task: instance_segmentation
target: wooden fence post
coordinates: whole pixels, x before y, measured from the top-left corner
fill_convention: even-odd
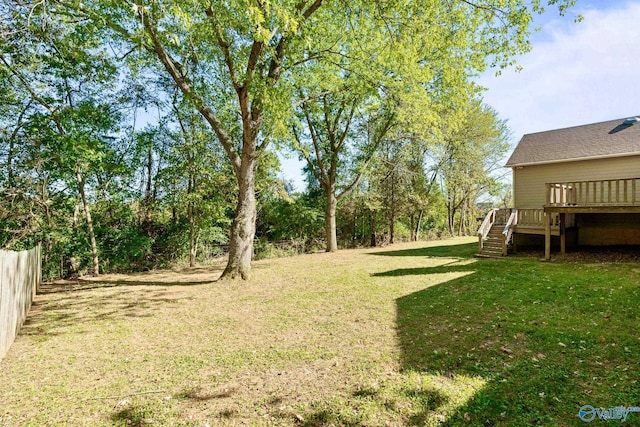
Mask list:
[[[19,331],[25,320],[41,281],[41,248],[39,244],[30,250],[18,252],[8,251],[0,251],[0,360],[4,357]]]

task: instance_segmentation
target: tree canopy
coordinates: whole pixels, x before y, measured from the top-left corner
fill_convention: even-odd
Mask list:
[[[256,220],[274,199],[263,192],[286,193],[286,185],[276,184],[274,152],[295,147],[324,191],[324,203],[312,202],[313,188],[305,198],[289,194],[283,199],[325,211],[327,250],[336,250],[340,224],[336,224],[337,202],[350,196],[349,209],[370,214],[369,228],[375,235],[375,209],[361,197],[376,188],[375,163],[381,161],[380,147],[406,144],[414,154],[407,181],[414,183],[417,193],[408,197],[414,232],[417,212],[413,207],[427,204],[424,183],[431,181],[424,155],[457,135],[460,153],[472,147],[460,127],[470,108],[478,108],[480,90],[472,78],[490,66],[498,69],[513,65],[516,55],[528,52],[532,17],[553,5],[563,14],[574,2],[569,0],[440,1],[298,0],[187,1],[169,0],[114,2],[107,0],[65,0],[28,3],[4,0],[0,9],[0,71],[2,75],[1,146],[4,166],[1,213],[7,220],[1,243],[14,248],[36,235],[45,237],[51,254],[61,250],[68,259],[79,249],[78,207],[84,211],[84,226],[94,274],[100,272],[100,254],[113,259],[100,240],[123,239],[141,244],[137,256],[153,261],[152,252],[171,251],[168,236],[175,232],[188,236],[191,263],[195,263],[202,235],[229,250],[228,262],[223,277],[249,278],[256,234]],[[354,218],[350,232],[351,242],[364,233],[364,225]],[[148,128],[142,133],[137,116],[145,114]],[[442,194],[448,198],[452,191],[443,185]],[[178,232],[183,215],[186,229]],[[495,118],[488,126],[503,126]]]

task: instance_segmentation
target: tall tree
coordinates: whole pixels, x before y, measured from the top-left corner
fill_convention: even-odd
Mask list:
[[[62,180],[74,183],[85,214],[92,255],[93,273],[99,275],[99,257],[86,188],[88,171],[102,162],[107,154],[105,137],[114,130],[119,116],[101,97],[115,73],[115,67],[106,57],[103,50],[96,47],[102,42],[86,25],[71,22],[65,19],[57,20],[47,14],[35,13],[28,6],[18,5],[12,12],[13,21],[1,30],[8,35],[0,46],[0,67],[14,89],[28,95],[31,108],[29,120],[34,128],[29,143],[42,147],[40,156],[56,169],[53,175]]]
[[[226,212],[230,207],[229,192],[233,191],[234,185],[229,178],[231,173],[228,163],[224,163],[222,158],[224,154],[214,147],[210,129],[205,128],[200,117],[195,116],[190,108],[176,98],[174,98],[172,119],[177,123],[177,131],[172,133],[176,143],[169,158],[170,165],[165,172],[163,179],[167,184],[171,185],[172,193],[170,197],[177,200],[181,205],[186,205],[186,216],[188,224],[189,246],[189,267],[195,267],[202,228],[227,222]]]
[[[133,47],[139,46],[156,57],[177,87],[202,115],[214,131],[232,166],[238,185],[236,213],[231,229],[229,259],[222,278],[249,277],[256,217],[255,176],[258,161],[270,141],[275,116],[286,107],[286,99],[277,91],[284,63],[293,44],[301,39],[301,29],[322,4],[322,0],[289,4],[198,2],[189,3],[136,1],[131,5],[98,1],[69,4],[74,14],[92,19],[99,24],[106,22],[108,28],[123,41]],[[240,121],[233,116],[237,111]]]
[[[458,123],[444,135],[444,143],[440,150],[440,157],[439,161],[441,170],[442,190],[445,195],[448,215],[448,228],[451,235],[455,234],[457,217],[457,229],[459,235],[465,234],[465,228],[468,228],[469,218],[474,216],[475,201],[481,193],[489,190],[494,180],[491,175],[508,149],[509,131],[504,120],[499,119],[496,112],[489,107],[483,105],[478,101],[471,103]]]
[[[238,185],[237,207],[231,231],[229,260],[222,277],[249,277],[256,215],[255,174],[258,161],[271,139],[277,136],[290,109],[292,95],[287,80],[281,77],[305,71],[305,64],[312,58],[336,63],[343,59],[341,50],[333,51],[330,47],[363,41],[345,37],[343,29],[368,27],[385,30],[399,37],[396,47],[415,45],[466,53],[457,57],[474,69],[480,69],[488,60],[500,65],[508,64],[513,55],[528,50],[528,30],[532,12],[541,11],[544,4],[558,4],[564,9],[572,0],[550,0],[546,1],[506,0],[497,5],[489,0],[455,2],[423,1],[384,1],[357,0],[349,3],[315,0],[287,0],[276,2],[257,0],[230,2],[217,0],[185,2],[170,0],[115,2],[104,0],[65,0],[48,9],[48,2],[38,2],[32,7],[40,13],[59,13],[76,22],[92,21],[97,29],[110,31],[104,36],[119,38],[110,46],[122,48],[122,55],[133,61],[138,53],[151,53],[174,82],[211,126],[231,163]],[[387,49],[382,53],[390,75],[403,74],[403,68],[411,68],[422,59],[422,51],[411,55],[411,49],[402,49],[404,56]],[[456,32],[440,32],[443,26]]]
[[[325,196],[325,235],[327,252],[337,251],[336,218],[337,204],[356,187],[382,140],[394,123],[394,112],[383,108],[367,113],[363,111],[363,100],[345,90],[333,95],[323,94],[317,102],[305,101],[301,104],[307,135],[303,135],[294,125],[293,132],[295,140],[295,147],[307,163],[309,169],[320,184]],[[354,131],[359,132],[361,136],[357,136]],[[361,129],[351,129],[357,126]]]

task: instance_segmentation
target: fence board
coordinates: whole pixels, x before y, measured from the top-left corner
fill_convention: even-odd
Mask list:
[[[18,333],[26,318],[41,278],[41,268],[40,245],[30,250],[18,252],[10,251],[0,251],[0,360],[4,357]]]

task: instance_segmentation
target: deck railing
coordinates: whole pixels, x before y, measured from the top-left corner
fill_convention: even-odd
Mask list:
[[[484,241],[487,237],[494,224],[499,224],[501,225],[508,224],[510,229],[515,218],[512,219],[512,209],[504,209],[492,208],[487,214],[477,232],[478,240],[478,252],[482,251],[484,245]],[[508,233],[508,238],[511,238],[511,232]]]
[[[517,226],[525,228],[544,228],[545,226],[544,220],[545,216],[544,209],[517,209],[517,218],[516,222]],[[550,222],[551,220],[551,227],[558,227],[560,222],[559,218],[559,214],[552,212]]]
[[[514,228],[517,224],[517,220],[518,216],[517,214],[517,210],[513,209],[510,213],[509,217],[507,220],[502,232],[502,255],[507,257],[508,253],[508,246],[512,243],[513,239],[513,234]]]
[[[553,207],[590,206],[635,206],[640,205],[640,178],[628,178],[624,179],[617,179],[577,181],[558,183],[546,183],[546,198],[547,206]]]
[[[488,212],[483,221],[477,232],[478,239],[478,252],[482,252],[484,240],[486,238],[489,232],[496,220],[498,209],[494,208]]]

